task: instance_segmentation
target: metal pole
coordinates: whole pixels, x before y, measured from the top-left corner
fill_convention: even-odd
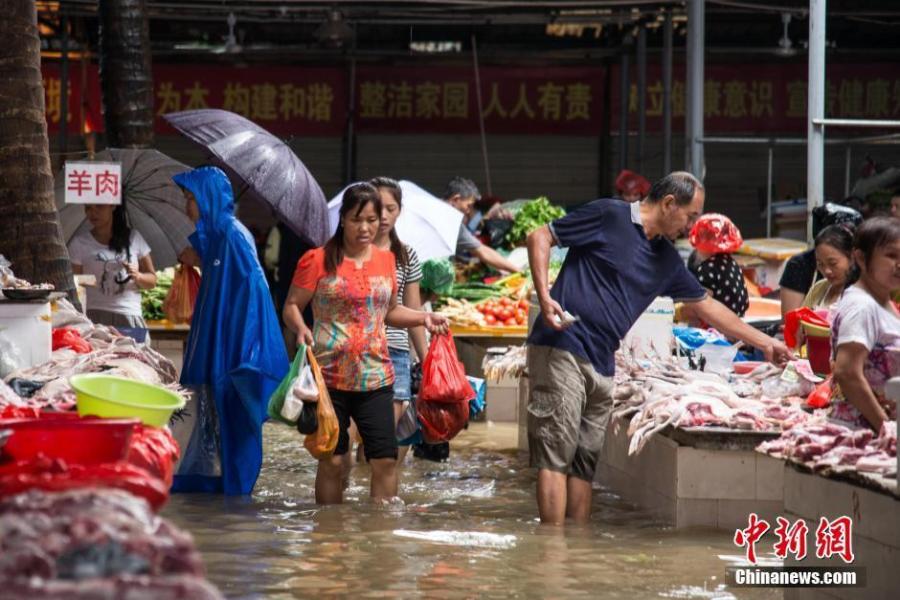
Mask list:
[[[844,198],[846,199],[850,194],[851,177],[852,147],[848,144],[845,148],[845,177]]]
[[[610,160],[612,152],[611,131],[612,109],[612,71],[609,60],[604,60],[603,103],[601,123],[601,134],[598,140],[599,144],[598,159],[598,183],[597,198],[610,197],[610,172],[612,167]]]
[[[344,163],[344,184],[347,185],[356,181],[356,170],[355,166],[356,144],[355,124],[356,116],[356,59],[351,56],[350,61],[348,77],[349,85],[347,111],[347,118],[345,130]]]
[[[619,137],[619,171],[626,169],[628,165],[628,114],[630,90],[629,69],[629,57],[626,50],[624,48],[621,56],[620,73],[620,96]]]
[[[767,215],[766,216],[766,222],[767,224],[766,231],[767,238],[772,238],[772,187],[773,189],[774,146],[770,145],[768,148],[767,184],[767,190],[766,195],[767,199],[766,206]]]
[[[810,0],[809,30],[808,97],[808,135],[807,158],[807,207],[809,212],[807,227],[808,240],[812,240],[812,210],[824,203],[824,125],[814,124],[815,119],[824,119],[825,97],[825,66],[826,0]]]
[[[488,194],[492,195],[492,188],[486,135],[484,119],[480,78],[480,73],[477,54],[477,43],[474,33],[471,38],[473,62],[478,112],[483,160],[485,173],[486,186]]]
[[[671,102],[672,80],[673,48],[673,22],[671,9],[666,9],[664,27],[663,60],[662,68],[663,82],[663,175],[671,173],[672,161],[672,113]]]
[[[647,55],[646,32],[646,28],[642,25],[638,28],[637,45],[637,90],[638,134],[636,150],[636,165],[638,173],[643,171],[643,163],[646,126],[646,79]]]
[[[688,0],[688,30],[687,51],[688,55],[687,76],[688,112],[687,116],[688,170],[702,181],[705,169],[702,137],[704,133],[704,86],[705,0]]]
[[[62,37],[61,42],[60,85],[60,119],[59,142],[61,159],[64,163],[67,150],[68,120],[69,116],[68,110],[69,88],[68,23],[68,18],[64,13],[60,18],[60,25]]]

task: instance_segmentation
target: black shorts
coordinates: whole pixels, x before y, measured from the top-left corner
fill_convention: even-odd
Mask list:
[[[394,395],[393,386],[387,386],[373,391],[359,392],[352,392],[328,389],[340,426],[340,435],[334,454],[339,455],[347,454],[349,447],[349,437],[348,432],[351,416],[356,425],[363,441],[366,460],[386,458],[396,459],[398,455],[398,447],[395,431],[395,420],[393,406]]]

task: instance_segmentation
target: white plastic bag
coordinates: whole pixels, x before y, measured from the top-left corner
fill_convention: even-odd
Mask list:
[[[291,391],[293,396],[302,401],[313,402],[318,401],[319,397],[318,387],[311,369],[307,364],[302,370],[292,387]]]
[[[303,401],[314,402],[318,400],[318,389],[310,366],[306,365],[292,383],[286,396],[280,412],[281,416],[290,421],[298,421],[303,407]]]

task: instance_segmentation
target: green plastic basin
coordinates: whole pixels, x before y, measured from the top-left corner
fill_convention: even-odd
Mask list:
[[[78,414],[82,416],[96,416],[109,418],[118,417],[131,417],[140,419],[144,424],[157,427],[165,426],[175,410],[183,408],[184,400],[176,394],[164,388],[129,379],[99,374],[83,374],[70,377],[70,384],[76,393]]]

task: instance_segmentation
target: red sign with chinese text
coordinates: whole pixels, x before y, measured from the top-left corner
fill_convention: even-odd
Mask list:
[[[808,66],[804,63],[738,65],[707,64],[705,68],[704,97],[704,127],[707,134],[726,133],[790,133],[806,135]],[[826,103],[826,117],[878,119],[900,119],[900,70],[892,64],[838,64],[827,66]],[[647,65],[646,131],[657,132],[662,130],[663,94],[661,71],[658,65]],[[671,99],[674,131],[683,131],[686,100],[683,64],[674,69]],[[612,113],[612,130],[618,131],[620,110],[619,93],[620,70],[617,66],[612,69],[613,88]],[[637,130],[637,87],[632,70],[629,103],[629,130]]]
[[[601,135],[603,69],[586,67],[529,68],[484,67],[480,72],[483,113],[487,134],[523,133],[574,135]],[[359,69],[357,81],[357,123],[360,132],[402,132],[473,133],[479,131],[477,95],[473,70],[465,68],[410,68],[370,67]]]
[[[97,65],[87,64],[82,67],[82,63],[73,61],[69,65],[67,117],[69,133],[80,133],[83,117],[87,131],[99,131],[103,129],[101,110],[101,98]],[[46,106],[46,115],[49,132],[58,132],[60,128],[61,112],[61,95],[60,64],[53,62],[43,62],[42,72]]]
[[[244,116],[267,130],[280,135],[340,135],[343,131],[346,115],[346,75],[342,69],[322,67],[251,67],[243,68],[207,65],[166,65],[154,65],[154,76],[156,125],[157,131],[170,131],[160,116],[167,113],[206,108],[221,108]]]
[[[159,132],[172,132],[158,115],[197,108],[221,108],[241,114],[280,136],[338,136],[344,133],[347,118],[348,76],[343,67],[182,65],[158,64],[154,68],[156,127]],[[487,133],[514,134],[602,135],[604,69],[597,67],[521,67],[485,67],[481,69],[482,102]],[[460,133],[471,134],[479,132],[476,89],[472,69],[461,67],[362,67],[357,69],[355,122],[358,132]],[[704,88],[706,134],[806,134],[806,66],[805,62],[742,65],[707,64]],[[892,64],[833,64],[828,66],[826,115],[836,117],[883,119],[900,119],[900,77]],[[69,131],[78,132],[83,106],[90,130],[101,130],[98,67],[74,62],[70,66]],[[648,64],[647,132],[662,130],[662,86],[659,65]],[[42,66],[50,132],[58,131],[60,115],[59,63],[46,63]],[[686,98],[682,65],[676,66],[672,92],[673,130],[683,131]],[[611,127],[618,130],[619,102],[618,66],[612,67]],[[629,129],[637,129],[637,89],[633,80],[629,100]]]

